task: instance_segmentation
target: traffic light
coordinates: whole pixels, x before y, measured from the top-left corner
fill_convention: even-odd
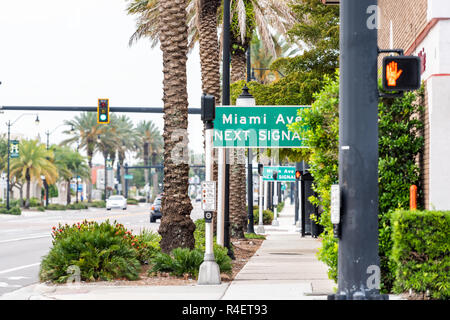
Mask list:
[[[278,172],[277,171],[273,171],[273,179],[276,180],[277,180]]]
[[[102,124],[106,124],[110,123],[109,110],[109,99],[98,99],[97,118],[97,123]]]
[[[258,173],[261,177],[263,175],[263,171],[264,165],[259,163],[258,166]]]
[[[303,169],[303,167],[302,162],[296,162],[295,168],[296,166],[295,176],[296,180],[299,180],[301,177],[301,173]]]
[[[388,56],[383,59],[383,89],[390,91],[410,91],[419,89],[421,85],[421,61],[419,57],[413,56]]]

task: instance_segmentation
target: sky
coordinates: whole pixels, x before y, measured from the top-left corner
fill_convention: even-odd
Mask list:
[[[163,107],[162,97],[163,91],[162,54],[158,46],[152,49],[149,40],[143,39],[129,48],[128,41],[136,28],[135,17],[126,14],[127,0],[20,0],[20,1],[0,1],[0,94],[0,106],[97,106],[97,98],[109,98],[110,106],[133,107]],[[37,111],[41,123],[36,127],[34,115],[23,115],[11,128],[12,137],[20,135],[24,138],[36,138],[39,134],[42,142],[46,142],[45,132],[51,132],[50,143],[58,143],[68,137],[61,133],[69,127],[63,125],[64,119],[71,119],[78,113]],[[199,108],[201,96],[201,79],[199,55],[197,46],[189,55],[187,68],[189,107]],[[202,124],[199,115],[190,115],[189,120],[189,149],[202,154]],[[136,123],[141,120],[152,120],[162,132],[163,126],[162,114],[140,114],[128,113],[127,115]],[[6,121],[14,121],[26,111],[4,111],[0,116],[0,134],[7,132]],[[96,155],[94,162],[103,163],[102,156]]]

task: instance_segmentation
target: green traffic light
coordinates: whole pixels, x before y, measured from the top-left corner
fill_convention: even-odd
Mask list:
[[[101,114],[100,116],[100,120],[102,121],[106,121],[107,117],[105,114]]]

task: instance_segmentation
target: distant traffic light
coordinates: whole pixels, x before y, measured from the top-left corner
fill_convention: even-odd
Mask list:
[[[413,56],[388,56],[383,59],[383,89],[390,91],[410,91],[419,89],[421,85],[421,62],[419,57]]]
[[[273,171],[273,179],[276,180],[277,180],[278,172],[277,171]]]
[[[98,99],[97,118],[97,122],[100,124],[107,124],[110,122],[109,111],[109,99]]]
[[[259,163],[258,166],[258,174],[262,176],[263,174],[264,165]]]

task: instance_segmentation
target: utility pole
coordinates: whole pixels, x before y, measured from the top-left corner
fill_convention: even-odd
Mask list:
[[[230,0],[223,0],[223,53],[222,64],[223,62],[222,71],[222,102],[223,106],[230,106]],[[233,253],[231,249],[230,240],[229,202],[229,180],[230,174],[229,153],[229,149],[226,148],[223,152],[224,153],[222,158],[219,157],[219,161],[225,161],[224,180],[224,232],[224,245],[228,250],[228,255],[234,259]]]
[[[378,250],[378,102],[377,59],[378,55],[377,36],[377,0],[342,0],[340,4],[340,87],[339,114],[340,118],[339,129],[339,187],[342,198],[338,264],[338,287],[337,294],[329,296],[329,299],[348,300],[387,299],[387,296],[379,295],[380,274]]]

